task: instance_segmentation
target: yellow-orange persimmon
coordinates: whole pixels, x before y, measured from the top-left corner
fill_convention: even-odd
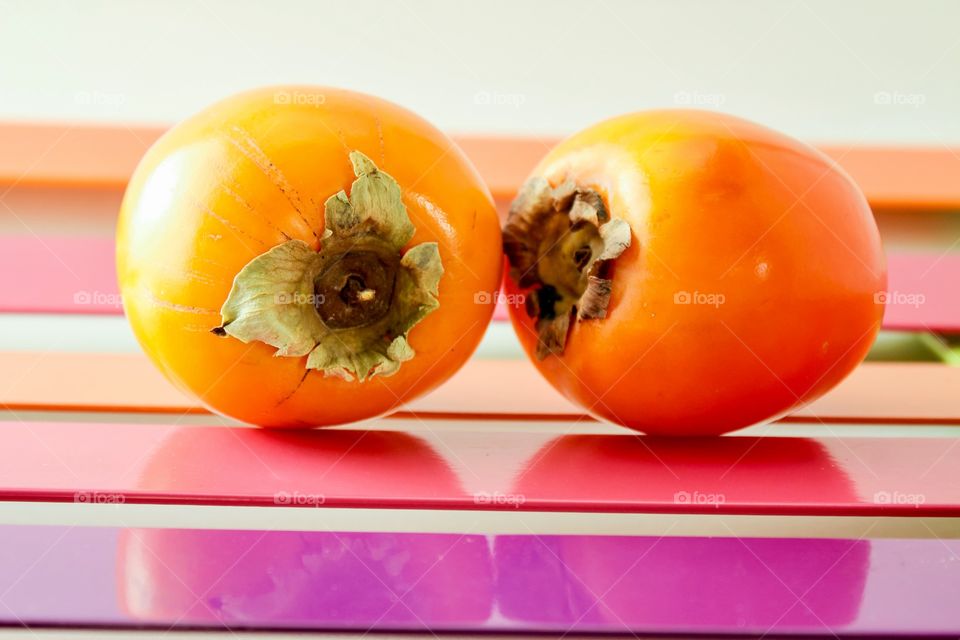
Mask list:
[[[118,269],[126,314],[143,349],[170,380],[219,413],[262,426],[292,427],[340,424],[379,415],[436,387],[462,365],[482,338],[493,308],[477,302],[494,299],[501,275],[500,225],[490,194],[465,156],[447,137],[419,117],[391,103],[362,94],[320,87],[290,86],[250,91],[220,102],[171,129],[149,150],[134,174],[123,202],[118,231]]]
[[[877,227],[861,191],[835,163],[807,145],[753,123],[716,113],[678,110],[630,114],[595,125],[562,142],[543,159],[517,198],[504,231],[504,247],[512,265],[506,280],[514,326],[524,347],[540,371],[558,390],[597,416],[651,434],[715,435],[778,417],[823,394],[848,374],[864,357],[881,326],[886,270]]]

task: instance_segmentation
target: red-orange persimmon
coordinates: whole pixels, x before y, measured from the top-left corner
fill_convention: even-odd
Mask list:
[[[504,230],[504,247],[512,266],[506,280],[514,326],[525,349],[539,370],[558,390],[596,416],[651,434],[715,435],[782,416],[831,389],[863,359],[879,330],[883,309],[877,294],[886,287],[885,262],[875,221],[860,189],[832,160],[805,144],[748,121],[711,112],[672,110],[631,114],[606,121],[568,138],[542,159],[516,200]]]

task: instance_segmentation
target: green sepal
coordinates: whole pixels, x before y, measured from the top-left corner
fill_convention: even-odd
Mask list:
[[[320,262],[319,255],[306,243],[300,240],[290,240],[267,251],[246,264],[235,278],[229,295],[221,310],[222,325],[219,330],[246,343],[256,340],[277,348],[277,355],[298,357],[308,354],[316,344],[316,338],[326,330],[313,305],[314,282]]]
[[[399,185],[390,175],[380,171],[369,158],[360,152],[354,151],[349,155],[356,177],[351,187],[350,197],[343,190],[328,199],[325,204],[325,226],[328,234],[343,238],[372,235],[378,237],[394,250],[399,251],[408,243],[414,234],[415,229],[406,212]]]
[[[401,255],[402,250],[416,232],[404,206],[400,187],[390,175],[380,171],[368,157],[354,150],[349,156],[356,176],[349,197],[344,190],[330,197],[325,204],[325,229],[318,253],[301,240],[290,240],[253,259],[237,275],[221,311],[222,325],[213,330],[219,335],[229,335],[247,343],[258,340],[277,349],[276,356],[306,357],[306,368],[351,381],[391,375],[416,354],[407,340],[408,331],[439,306],[438,289],[443,270],[437,243],[431,241],[414,246]],[[373,252],[397,264],[393,295],[388,314],[366,326],[334,329],[325,325],[317,309],[316,281],[327,264],[333,264],[352,250]]]

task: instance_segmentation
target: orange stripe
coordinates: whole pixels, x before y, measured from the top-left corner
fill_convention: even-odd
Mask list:
[[[64,410],[146,412],[206,412],[196,401],[173,388],[142,354],[104,354],[0,352],[0,406],[16,410]],[[937,364],[905,363],[865,363],[832,392],[786,419],[791,422],[831,421],[836,422],[960,424],[960,369]],[[405,406],[397,416],[470,419],[580,419],[584,413],[553,390],[526,360],[471,360],[447,383],[431,394]]]
[[[73,125],[20,123],[0,123],[0,184],[22,184],[56,186],[86,186],[123,188],[141,156],[164,131],[162,127]],[[827,145],[820,148],[840,163],[860,184],[874,208],[940,209],[960,208],[960,148],[879,147]],[[535,164],[556,141],[552,139],[498,137],[464,135],[453,137],[476,165],[496,198],[509,201]]]

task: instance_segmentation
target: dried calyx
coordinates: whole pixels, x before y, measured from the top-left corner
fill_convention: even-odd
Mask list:
[[[325,202],[325,231],[318,252],[301,240],[288,240],[252,260],[238,273],[221,311],[222,325],[212,330],[218,335],[235,337],[243,342],[259,341],[277,348],[276,356],[307,357],[306,368],[350,380],[395,374],[402,363],[415,356],[406,336],[412,327],[439,306],[438,287],[443,271],[437,243],[422,243],[402,252],[416,231],[402,202],[400,187],[392,177],[381,171],[362,153],[355,151],[349,154],[356,177],[349,196],[342,190]]]
[[[611,269],[614,260],[631,244],[630,226],[623,220],[610,218],[601,196],[595,191],[579,188],[569,180],[554,188],[542,177],[534,177],[524,185],[513,204],[504,231],[504,251],[510,263],[510,277],[522,288],[531,290],[525,302],[528,314],[535,319],[539,338],[536,355],[540,360],[551,354],[563,354],[573,316],[579,321],[605,318],[612,288]]]

